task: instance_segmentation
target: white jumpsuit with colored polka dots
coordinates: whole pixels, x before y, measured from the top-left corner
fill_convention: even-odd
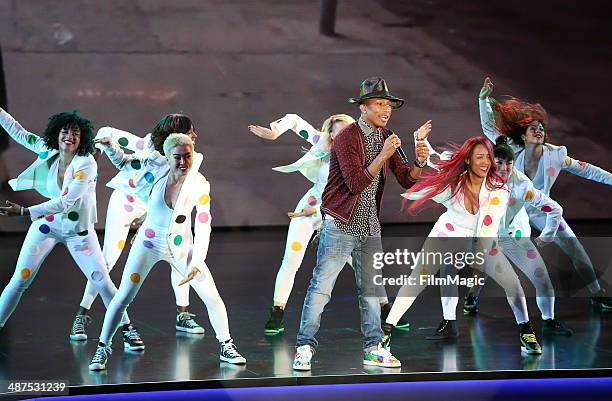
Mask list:
[[[192,267],[197,267],[200,272],[195,279],[189,282],[206,306],[211,324],[219,341],[226,341],[230,339],[227,311],[218,291],[213,278],[205,262],[210,232],[210,186],[203,176],[197,172],[201,158],[200,154],[192,168],[193,179],[187,179],[183,184],[174,209],[169,208],[164,198],[168,172],[156,179],[147,206],[147,216],[136,237],[124,269],[120,286],[107,311],[100,337],[101,342],[109,345],[118,327],[120,315],[134,299],[148,274],[154,265],[161,260],[167,261],[183,278]],[[195,224],[195,239],[191,238],[191,212],[195,206],[197,213]]]
[[[534,187],[549,197],[550,191],[561,171],[566,171],[584,178],[612,186],[612,174],[594,165],[568,157],[566,146],[556,146],[545,143],[536,174],[532,179]],[[566,221],[562,218],[559,224],[557,233],[553,240],[567,256],[571,259],[575,269],[587,285],[590,292],[594,294],[601,289],[592,263],[584,248]],[[530,219],[515,218],[513,230],[521,230],[524,236],[530,236],[529,223],[541,231],[545,228],[547,219],[546,212],[527,205],[525,208]],[[494,114],[489,99],[479,99],[479,104],[481,123],[484,133],[493,143],[500,134],[495,124]],[[518,170],[524,173],[525,159],[524,147],[514,143],[510,138],[509,143],[516,155],[515,166]]]
[[[468,264],[492,277],[504,290],[509,304],[519,325],[529,320],[524,292],[517,275],[506,258],[496,247],[498,229],[503,216],[506,212],[509,195],[507,189],[488,190],[483,182],[479,195],[480,209],[477,215],[469,214],[464,205],[463,194],[460,193],[451,198],[450,188],[432,199],[448,208],[439,218],[432,229],[422,248],[422,258],[412,271],[410,278],[414,282],[401,286],[386,322],[395,325],[411,306],[427,284],[426,277],[433,276],[442,269],[440,277],[452,276],[456,275],[456,269]],[[451,296],[457,290],[455,285],[442,286],[444,319],[456,320],[457,295]],[[473,263],[457,258],[465,258],[466,253],[474,254]],[[423,193],[413,193],[408,195],[409,199],[418,199]],[[454,263],[448,258],[440,258],[435,255],[448,255],[453,254]]]
[[[22,295],[35,278],[45,258],[58,243],[64,244],[81,270],[101,294],[104,304],[108,305],[117,290],[113,284],[106,268],[94,226],[96,219],[96,201],[95,190],[97,171],[97,164],[90,154],[83,156],[75,155],[65,172],[62,182],[62,189],[58,185],[58,150],[46,148],[44,139],[26,130],[4,110],[0,109],[0,124],[15,141],[38,155],[36,161],[17,177],[9,182],[14,190],[24,190],[33,189],[50,200],[28,208],[32,222],[20,251],[15,272],[0,296],[0,327],[3,327],[15,309]],[[125,311],[119,317],[122,323],[130,323]]]
[[[295,207],[294,212],[299,212],[308,207],[316,209],[316,213],[311,215],[292,218],[289,224],[285,250],[279,270],[276,277],[274,296],[273,300],[275,304],[286,305],[293,287],[296,274],[301,265],[310,239],[315,231],[320,228],[322,221],[320,210],[321,199],[323,191],[327,182],[329,170],[329,152],[320,150],[319,146],[328,139],[321,137],[325,134],[317,130],[311,125],[296,114],[288,114],[282,118],[270,124],[272,129],[276,129],[281,134],[289,130],[293,131],[301,138],[309,142],[313,146],[305,155],[293,164],[274,168],[274,170],[285,173],[300,172],[310,181],[314,184],[304,195]],[[347,263],[351,264],[350,257]]]

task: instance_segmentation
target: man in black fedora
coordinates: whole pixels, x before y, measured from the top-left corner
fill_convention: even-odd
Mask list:
[[[320,319],[325,305],[329,302],[336,279],[350,255],[353,259],[353,266],[358,292],[362,332],[364,336],[364,364],[386,367],[400,367],[402,363],[381,345],[382,335],[380,316],[381,310],[374,283],[373,254],[382,252],[381,233],[379,215],[384,185],[388,170],[392,171],[399,183],[405,188],[409,188],[418,178],[427,160],[428,150],[424,143],[418,142],[416,148],[417,159],[414,166],[403,164],[396,151],[401,145],[401,139],[395,134],[388,135],[386,127],[393,110],[401,107],[405,101],[389,93],[385,80],[379,77],[371,77],[362,82],[359,97],[349,99],[350,103],[357,104],[361,112],[358,122],[349,125],[336,136],[331,152],[329,176],[322,198],[321,211],[324,217],[317,253],[317,261],[304,303],[293,366],[294,370],[310,370],[312,356],[317,345],[316,334],[320,326]],[[415,138],[425,139],[431,129],[429,120],[415,132]]]

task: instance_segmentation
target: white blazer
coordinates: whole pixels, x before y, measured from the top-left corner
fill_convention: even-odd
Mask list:
[[[17,177],[9,181],[11,188],[16,191],[33,189],[50,200],[43,203],[28,207],[32,221],[45,217],[51,220],[57,215],[65,217],[64,221],[70,231],[77,233],[84,232],[97,221],[95,186],[97,177],[97,165],[92,155],[88,154],[84,156],[75,155],[64,175],[63,185],[60,197],[54,197],[47,191],[47,184],[50,166],[52,162],[58,155],[58,150],[47,148],[43,138],[26,130],[11,116],[7,112],[0,108],[0,124],[16,142],[38,155],[37,159]]]

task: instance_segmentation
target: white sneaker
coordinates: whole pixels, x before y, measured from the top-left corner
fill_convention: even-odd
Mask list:
[[[293,367],[294,370],[303,371],[307,371],[311,370],[311,361],[313,354],[312,349],[310,345],[304,345],[297,348],[294,358]]]
[[[380,343],[377,348],[369,352],[364,352],[363,364],[366,365],[394,368],[401,367],[401,362],[391,354],[391,352],[383,347]]]

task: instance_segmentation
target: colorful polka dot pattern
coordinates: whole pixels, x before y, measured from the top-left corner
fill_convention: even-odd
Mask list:
[[[517,239],[521,239],[522,238],[522,234],[521,230],[516,230],[515,234],[515,238]]]
[[[132,160],[130,164],[133,169],[137,170],[141,169],[141,162],[139,160],[135,159],[136,160]]]
[[[117,243],[118,250],[119,249],[121,250],[124,249],[125,245],[125,240],[119,240]]]
[[[560,231],[564,231],[566,228],[566,226],[562,221],[559,225],[558,230]]]
[[[489,251],[489,255],[494,256],[498,254],[498,249],[494,247]]]
[[[83,230],[85,231],[78,232],[77,235],[80,236],[87,236],[88,234],[88,230]]]
[[[144,141],[142,140],[138,140],[135,146],[136,146],[137,149],[142,150],[144,149]]]
[[[546,174],[551,177],[555,175],[557,171],[554,167],[550,167],[546,169]]]
[[[486,226],[487,226],[491,225],[493,221],[491,216],[490,215],[486,215],[483,220],[483,224]]]
[[[175,220],[176,223],[181,224],[185,222],[186,220],[186,216],[184,215],[179,215]]]
[[[133,203],[135,200],[135,198],[131,195],[127,195],[126,198],[128,202]]]
[[[154,244],[150,241],[149,240],[145,240],[144,242],[143,240],[143,246],[144,244],[145,248],[151,249],[154,248]]]
[[[525,197],[525,201],[530,201],[532,200],[534,195],[533,191],[530,190],[526,192]]]
[[[132,273],[130,276],[130,280],[135,284],[139,283],[140,281],[140,275],[137,273]]]
[[[129,204],[125,204],[124,207],[124,208],[126,211],[131,213],[134,210],[133,206]]]
[[[148,238],[154,238],[156,234],[154,230],[149,228],[145,229],[145,236]]]
[[[518,201],[514,198],[510,198],[508,202],[508,206],[510,207],[514,206],[517,202]]]
[[[37,141],[37,137],[34,135],[33,134],[29,134],[27,137],[26,142],[31,145],[32,145]]]
[[[578,164],[582,167],[584,167],[587,163],[583,161],[578,161]]]
[[[102,272],[98,271],[94,271],[93,273],[92,271],[91,277],[93,281],[97,282],[102,280],[103,276]]]
[[[446,223],[445,225],[446,229],[450,231],[454,231],[454,226],[450,223]]]
[[[144,179],[150,184],[154,182],[154,175],[150,172],[146,172],[144,175]]]
[[[527,251],[527,257],[532,260],[537,258],[537,252],[535,250],[531,249]]]
[[[85,176],[84,171],[80,170],[76,172],[75,172],[73,176],[74,179],[78,180],[82,180],[84,177]]]
[[[128,146],[129,142],[129,140],[125,137],[121,137],[120,139],[119,137],[118,143],[121,147],[125,147]]]
[[[79,215],[78,212],[74,211],[72,211],[68,213],[68,219],[72,221],[77,221],[79,219]]]
[[[572,163],[572,159],[569,157],[565,157],[564,161],[564,165],[569,167]]]
[[[199,203],[202,205],[204,205],[208,203],[210,199],[209,196],[210,195],[204,194],[199,198]]]
[[[317,144],[318,143],[320,139],[320,135],[315,135],[313,138],[313,144]]]
[[[63,192],[62,195],[62,196],[66,196],[68,193],[69,192],[68,187],[66,187]]]
[[[500,201],[499,197],[493,197],[491,200],[491,205],[495,206],[499,205],[501,201]]]
[[[40,152],[38,156],[39,156],[40,159],[46,159],[48,155],[48,151],[44,151]]]
[[[128,182],[128,185],[133,188],[135,188],[135,184],[133,179],[131,177]]]
[[[544,269],[541,267],[537,267],[534,272],[535,277],[540,278],[544,277],[545,273]]]
[[[308,204],[312,206],[315,206],[317,203],[318,202],[316,197],[312,196],[310,196],[307,200]]]
[[[307,131],[305,130],[300,130],[298,134],[300,135],[298,136],[300,136],[306,140],[308,139],[309,135]]]
[[[302,249],[302,244],[299,242],[296,241],[291,244],[291,249],[296,252]]]
[[[27,280],[31,275],[31,270],[28,268],[24,268],[20,271],[20,275],[23,280]]]
[[[198,215],[198,221],[201,223],[207,223],[209,220],[209,214],[205,212],[203,212]]]
[[[174,245],[179,246],[182,242],[182,237],[181,235],[177,235],[175,236],[173,241]]]
[[[43,224],[39,227],[39,231],[44,234],[48,234],[50,231],[50,227],[48,225],[44,224]]]
[[[542,207],[541,210],[542,211],[546,213],[548,213],[552,211],[552,207],[548,205],[546,205]]]
[[[53,222],[54,220],[54,215],[47,215],[46,217],[45,215],[45,220],[49,222]]]

